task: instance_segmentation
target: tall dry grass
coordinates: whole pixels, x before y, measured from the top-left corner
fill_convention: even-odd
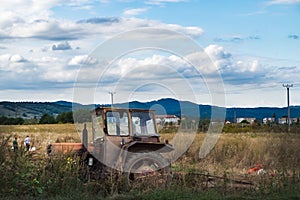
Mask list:
[[[283,133],[279,134],[263,133],[221,134],[217,143],[208,156],[201,160],[199,160],[199,151],[206,134],[204,133],[196,134],[193,142],[186,153],[179,159],[178,163],[185,161],[189,164],[193,164],[199,168],[205,167],[208,170],[229,169],[233,169],[239,173],[244,173],[249,168],[258,164],[262,164],[265,170],[290,169],[300,168],[300,134],[289,134]],[[175,134],[162,134],[162,140],[171,140],[174,138]]]
[[[205,133],[196,134],[193,142],[186,152],[174,165],[178,165],[183,164],[185,169],[193,168],[200,169],[206,168],[204,169],[211,171],[217,171],[220,169],[230,169],[238,173],[244,173],[249,168],[257,164],[262,164],[265,170],[287,169],[292,170],[300,167],[300,138],[300,134],[290,134],[282,133],[278,134],[266,133],[221,134],[221,135],[216,145],[209,155],[200,161],[198,156],[200,148],[205,136]],[[9,126],[0,126],[0,136],[11,136],[11,145],[13,137],[17,136],[20,144],[22,144],[25,137],[29,135],[32,141],[32,145],[41,150],[41,154],[44,151],[48,143],[55,142],[80,142],[80,135],[73,124],[55,124],[53,125],[31,125]],[[175,133],[171,134],[161,134],[161,140],[167,140],[171,141],[176,135]]]
[[[35,125],[0,125],[0,136],[10,136],[12,141],[14,137],[17,137],[19,145],[22,145],[26,136],[30,136],[31,140],[31,146],[36,148],[38,150],[45,153],[45,149],[47,144],[55,142],[81,142],[80,136],[77,132],[76,127],[72,124],[45,124],[41,125],[37,124]]]
[[[173,171],[182,172],[175,175],[175,186],[180,188],[184,187],[189,188],[205,190],[210,187],[217,188],[223,195],[230,194],[254,195],[287,194],[292,194],[292,198],[296,197],[299,198],[300,184],[300,134],[290,134],[282,133],[278,134],[262,133],[222,134],[212,151],[204,158],[200,160],[198,156],[199,151],[206,134],[196,134],[194,141],[188,150],[183,156],[173,163]],[[249,169],[258,165],[261,165],[263,170],[261,174],[254,173],[248,174]],[[163,134],[162,137],[169,140],[173,139],[176,134]],[[233,180],[246,181],[250,185],[232,183]],[[210,175],[217,178],[210,182],[208,176],[202,176],[205,174]],[[281,196],[280,198],[286,198]]]
[[[200,160],[198,156],[201,145],[205,137],[204,133],[196,134],[193,142],[186,152],[172,164],[174,174],[172,183],[168,191],[150,191],[146,196],[142,191],[135,191],[127,193],[122,193],[122,184],[115,183],[117,180],[111,177],[87,183],[81,182],[80,162],[77,158],[60,157],[50,162],[45,156],[47,143],[56,141],[67,142],[80,142],[80,137],[73,124],[57,124],[54,125],[0,126],[0,161],[1,181],[0,198],[11,196],[24,196],[35,199],[49,196],[55,198],[90,198],[95,197],[100,198],[131,199],[128,197],[148,199],[152,199],[156,196],[160,196],[164,199],[168,199],[167,193],[171,197],[185,195],[191,198],[199,199],[201,195],[211,197],[212,193],[217,199],[232,197],[236,198],[254,196],[258,199],[271,195],[271,199],[279,197],[286,198],[300,198],[300,135],[294,134],[247,133],[237,134],[222,134],[213,150],[205,158]],[[33,145],[39,150],[30,154],[25,152],[23,147],[16,153],[11,150],[12,141],[14,136],[19,137],[19,144],[27,134],[31,136]],[[247,173],[248,169],[260,163],[266,174],[259,175]],[[248,186],[232,184],[231,179],[246,180],[255,184]],[[195,172],[203,173],[221,177],[221,179],[210,180],[205,176],[198,176]],[[162,139],[172,141],[176,134],[161,134]]]

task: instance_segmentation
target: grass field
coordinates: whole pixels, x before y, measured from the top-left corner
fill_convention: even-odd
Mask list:
[[[140,191],[121,192],[118,187],[123,187],[111,178],[83,183],[77,179],[78,168],[70,165],[70,160],[62,158],[51,163],[52,173],[48,173],[49,164],[45,155],[47,144],[53,142],[80,142],[80,137],[73,124],[58,124],[54,125],[32,125],[10,126],[0,126],[1,145],[0,150],[1,155],[0,166],[1,180],[0,199],[11,199],[23,197],[30,199],[46,198],[55,199],[85,199],[89,198],[100,199],[238,199],[300,199],[300,135],[283,133],[275,134],[260,133],[222,134],[217,144],[206,158],[199,160],[198,156],[200,147],[205,136],[204,133],[197,134],[192,144],[186,153],[172,164],[173,178],[171,185],[167,190],[156,189],[149,191],[138,190]],[[30,154],[20,151],[16,154],[10,150],[13,138],[17,135],[20,145],[27,134],[31,137],[33,146],[37,148],[36,152]],[[261,164],[264,172],[258,176],[257,173],[250,174],[246,173],[250,168],[255,166]],[[175,134],[161,134],[162,140],[167,139],[171,141]],[[76,159],[71,161],[76,163]]]

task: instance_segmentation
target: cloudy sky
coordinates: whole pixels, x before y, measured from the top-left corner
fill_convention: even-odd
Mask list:
[[[250,107],[271,106],[282,107],[286,106],[286,89],[281,84],[294,84],[290,91],[291,105],[300,105],[300,0],[247,0],[243,1],[177,0],[150,0],[146,1],[124,0],[54,0],[50,1],[28,0],[2,0],[0,10],[0,101],[40,101],[75,100],[81,103],[111,103],[109,92],[113,92],[115,102],[125,102],[131,100],[146,101],[169,97],[192,101],[201,104],[217,104],[218,94],[223,92],[226,107]],[[191,40],[204,51],[199,54],[188,50]],[[165,49],[149,48],[154,43],[158,45],[164,44]],[[140,29],[155,29],[160,31],[151,31],[139,33]],[[176,53],[176,49],[185,50],[185,55]],[[123,55],[121,50],[124,46],[129,52]],[[193,65],[194,56],[202,62],[195,61],[197,66]],[[140,49],[131,49],[138,42]],[[94,98],[85,97],[92,93]],[[127,32],[131,32],[131,37],[125,34]],[[111,59],[109,55],[116,56]],[[206,63],[203,59],[209,59]]]

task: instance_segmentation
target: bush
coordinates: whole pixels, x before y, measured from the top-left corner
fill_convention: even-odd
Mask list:
[[[56,122],[54,117],[48,114],[44,114],[39,121],[39,124],[54,124]]]
[[[24,119],[20,117],[16,118],[10,118],[3,116],[1,117],[0,118],[0,125],[20,125],[24,124]]]
[[[73,112],[69,111],[71,112],[63,112],[59,114],[56,118],[56,122],[59,123],[74,123],[73,114]]]

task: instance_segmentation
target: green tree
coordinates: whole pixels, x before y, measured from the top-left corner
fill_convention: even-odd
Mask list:
[[[209,126],[210,122],[210,120],[208,119],[201,119],[198,124],[198,132],[204,132],[208,131]]]
[[[56,118],[56,121],[59,123],[74,123],[73,114],[73,112],[71,111],[69,112],[63,112],[59,114]]]
[[[249,122],[245,119],[241,121],[240,124],[250,124],[250,122]]]
[[[74,113],[74,121],[79,122],[77,123],[91,122],[91,111],[86,109],[78,109],[80,110],[75,110]]]
[[[39,121],[38,120],[35,116],[34,118],[26,119],[24,120],[24,124],[28,125],[29,124],[38,124]]]
[[[10,118],[3,116],[1,117],[0,118],[0,124],[3,125],[20,125],[24,124],[24,119],[20,117],[16,118]]]
[[[6,125],[6,124],[8,120],[8,118],[4,116],[1,116],[0,119],[0,124],[2,125]]]
[[[54,117],[48,114],[44,114],[39,121],[39,124],[54,124],[56,122]]]
[[[20,117],[16,118],[12,118],[12,124],[15,125],[20,125],[24,124],[24,119]]]

